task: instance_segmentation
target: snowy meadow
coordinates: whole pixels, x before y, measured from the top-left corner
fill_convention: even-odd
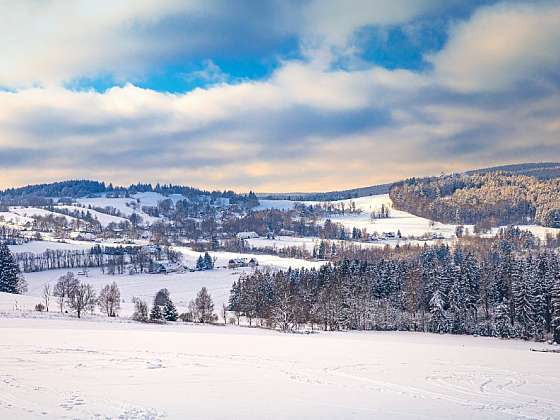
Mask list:
[[[560,363],[555,362],[557,354],[530,351],[545,346],[527,342],[416,333],[395,333],[391,332],[288,334],[250,328],[188,325],[145,325],[114,322],[9,318],[1,318],[0,323],[1,342],[0,347],[0,417],[5,418],[29,419],[40,418],[102,418],[139,419],[180,418],[204,419],[249,418],[333,418],[446,419],[452,414],[457,419],[559,418],[560,413]]]

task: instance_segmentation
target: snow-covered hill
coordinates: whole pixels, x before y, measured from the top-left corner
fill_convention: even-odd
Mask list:
[[[551,419],[560,417],[558,386],[560,382],[560,363],[555,363],[556,354],[531,352],[530,347],[551,348],[547,345],[510,340],[416,333],[371,332],[357,333],[322,333],[307,335],[284,334],[265,330],[230,326],[172,325],[143,325],[134,323],[2,318],[0,322],[0,419],[64,418],[177,419],[276,419],[295,418],[318,419],[515,419]]]
[[[347,206],[353,201],[357,209],[362,210],[362,214],[355,214],[333,215],[329,217],[332,221],[339,222],[349,229],[356,228],[361,229],[365,228],[370,233],[396,232],[400,230],[402,236],[421,236],[425,234],[433,234],[447,238],[453,237],[455,233],[456,225],[438,223],[403,211],[396,210],[392,208],[393,204],[388,194],[383,194],[344,200],[330,202],[336,206],[343,203]],[[261,200],[259,209],[272,208],[284,210],[293,208],[297,201],[283,200]],[[390,209],[389,218],[372,220],[370,216],[372,212],[381,210],[382,205]],[[302,201],[307,205],[320,205],[325,202],[311,201]]]

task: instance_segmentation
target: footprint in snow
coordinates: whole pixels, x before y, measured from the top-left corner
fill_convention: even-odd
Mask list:
[[[158,359],[157,359],[153,361],[147,361],[146,364],[146,368],[149,369],[161,369],[165,367],[162,363],[162,361]]]

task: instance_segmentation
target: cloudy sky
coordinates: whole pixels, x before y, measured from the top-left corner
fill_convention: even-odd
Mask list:
[[[320,191],[364,186],[418,175],[428,175],[505,163],[536,161],[560,161],[560,1],[362,0],[322,0],[218,1],[212,0],[0,1],[0,187],[75,178],[98,179],[123,184],[138,182],[173,182],[208,188],[267,191]]]

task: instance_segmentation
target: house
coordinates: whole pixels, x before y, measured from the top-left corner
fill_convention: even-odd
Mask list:
[[[149,271],[150,274],[166,274],[179,272],[183,272],[185,270],[181,264],[168,261],[155,261],[150,264]]]
[[[70,239],[82,241],[95,241],[96,239],[96,235],[92,233],[86,232],[71,232],[69,236],[70,236]]]
[[[248,232],[240,232],[236,234],[237,239],[241,239],[242,240],[247,239],[258,238],[259,236],[256,232],[252,231]]]
[[[289,230],[283,228],[279,231],[279,235],[282,236],[292,236],[290,237],[296,236],[296,232],[295,231]]]
[[[247,258],[233,258],[235,259],[230,259],[228,263],[228,268],[233,269],[233,268],[248,267],[254,267],[258,266],[258,261],[254,258],[249,259]]]

